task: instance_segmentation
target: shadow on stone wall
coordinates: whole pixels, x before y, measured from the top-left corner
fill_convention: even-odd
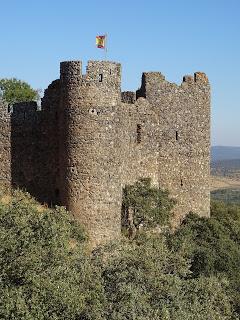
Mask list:
[[[57,186],[57,181],[58,167],[57,162],[58,156],[57,133],[52,131],[56,130],[55,114],[39,111],[38,112],[36,101],[27,103],[15,104],[12,109],[11,120],[11,171],[12,175],[11,182],[13,188],[20,188],[28,192],[39,201],[51,205],[55,205],[59,204],[59,192]]]

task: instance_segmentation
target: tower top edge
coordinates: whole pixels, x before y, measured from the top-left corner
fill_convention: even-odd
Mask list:
[[[108,64],[121,65],[121,63],[119,62],[107,60],[89,60],[88,59],[87,64]],[[78,64],[82,63],[82,60],[63,60],[65,61],[61,61],[60,64],[72,64],[70,63],[76,64],[74,63]]]

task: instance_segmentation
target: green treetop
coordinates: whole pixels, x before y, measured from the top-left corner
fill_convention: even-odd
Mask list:
[[[31,101],[35,101],[39,99],[39,92],[38,90],[34,90],[29,84],[23,81],[13,78],[9,79],[5,78],[4,79],[0,79],[0,97],[6,101],[7,103],[12,104],[20,102]]]

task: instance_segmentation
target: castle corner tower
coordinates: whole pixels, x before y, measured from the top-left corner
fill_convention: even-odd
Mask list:
[[[116,132],[116,114],[121,95],[120,85],[121,81],[121,69],[118,63],[102,61],[89,61],[87,67],[86,74],[82,75],[81,65],[80,61],[61,62],[61,92],[60,141],[60,195],[61,201],[87,229],[94,245],[112,239],[120,234],[121,226],[121,183],[118,170],[115,148]]]

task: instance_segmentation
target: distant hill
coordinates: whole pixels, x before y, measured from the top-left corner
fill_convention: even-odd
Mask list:
[[[212,147],[211,148],[211,161],[213,162],[221,160],[227,160],[240,159],[240,147],[221,146],[214,146]]]
[[[219,200],[230,203],[240,204],[240,147],[213,146],[211,149],[211,198],[214,199]]]
[[[239,180],[240,178],[240,147],[215,146],[214,145],[211,149],[211,174],[214,176],[219,176],[226,177]]]

